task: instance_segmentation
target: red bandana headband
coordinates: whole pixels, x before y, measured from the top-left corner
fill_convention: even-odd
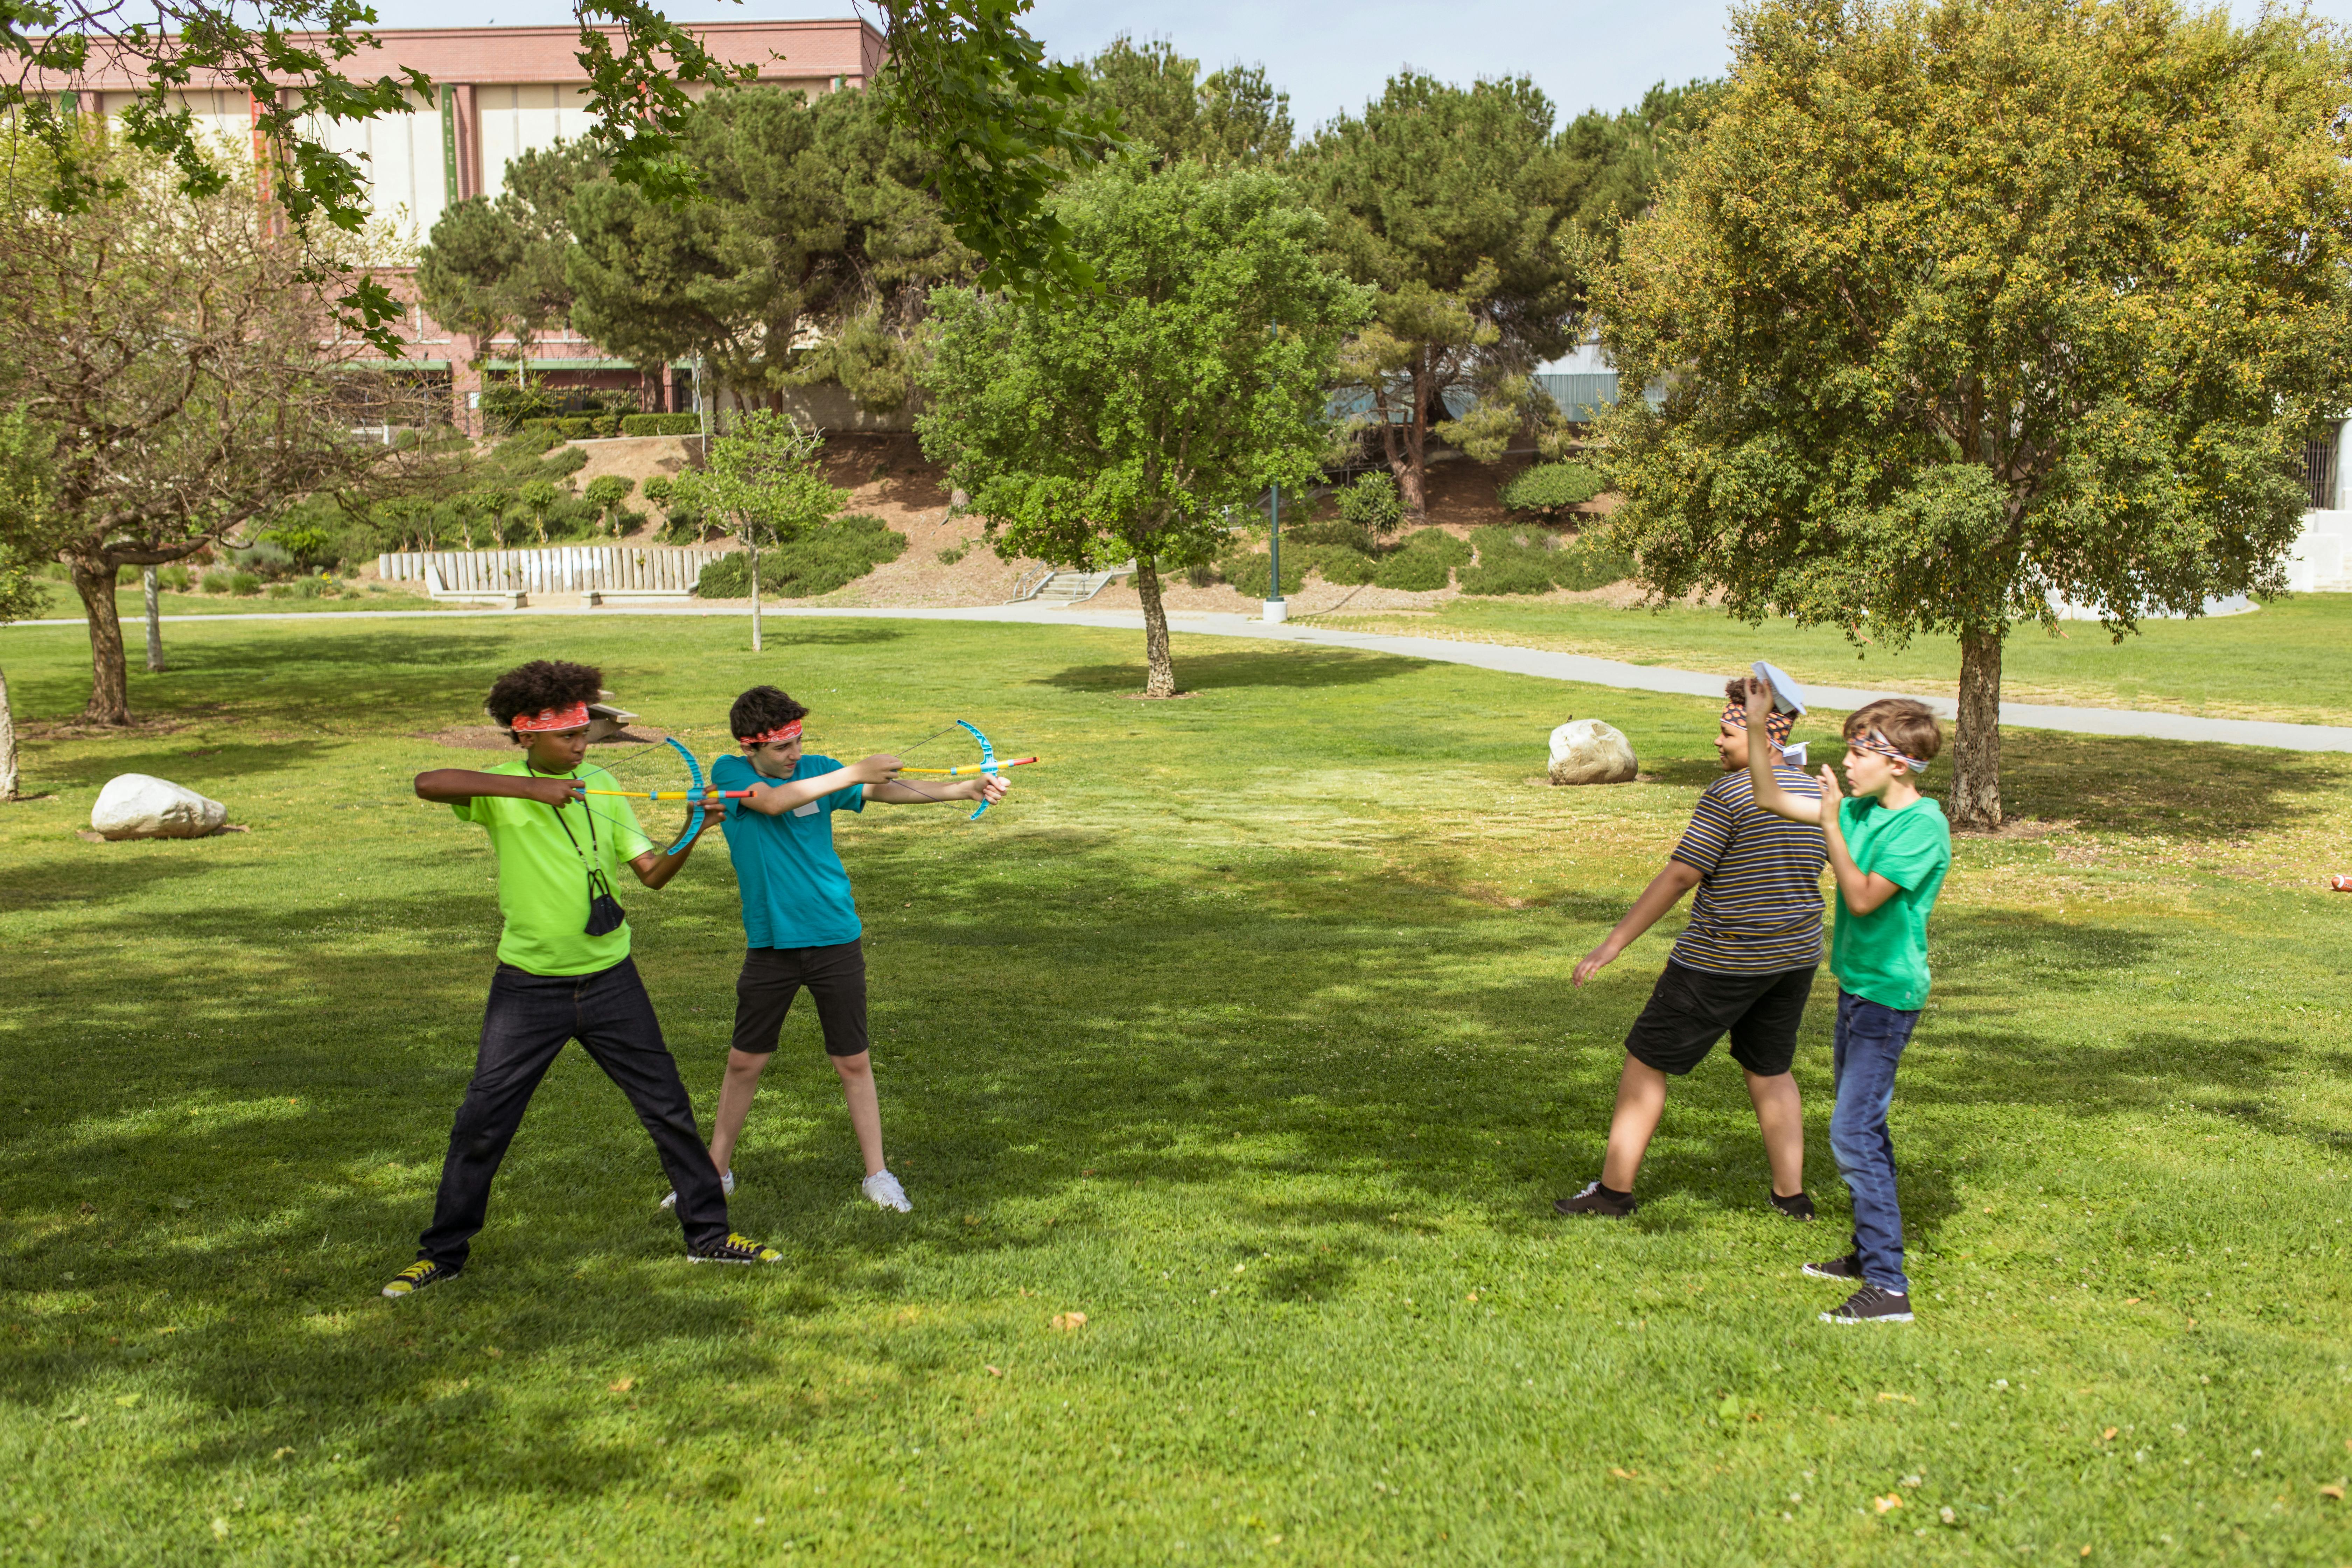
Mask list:
[[[1853,746],[1906,765],[1914,774],[1923,773],[1929,764],[1925,761],[1908,756],[1889,742],[1880,731],[1874,730],[1868,735],[1853,738],[1848,742]]]
[[[527,733],[557,732],[587,726],[592,721],[587,702],[580,701],[565,707],[545,709],[536,713],[515,715],[508,727],[514,731]]]
[[[745,744],[762,744],[787,742],[798,739],[803,731],[802,721],[796,721],[761,734],[738,736],[739,741]]]

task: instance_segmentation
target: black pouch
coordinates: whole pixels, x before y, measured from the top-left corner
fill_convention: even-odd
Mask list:
[[[590,937],[601,937],[618,930],[626,921],[625,911],[610,891],[596,892],[592,880],[588,916],[583,931]]]

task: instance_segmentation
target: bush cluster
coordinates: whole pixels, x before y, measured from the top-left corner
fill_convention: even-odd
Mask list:
[[[879,564],[897,559],[908,548],[908,539],[871,514],[851,514],[835,520],[821,530],[761,552],[761,587],[763,596],[806,598],[829,593],[868,574]],[[694,591],[698,596],[715,599],[749,597],[751,590],[749,553],[738,550],[704,567]]]
[[[1310,521],[1285,531],[1282,554],[1284,595],[1297,592],[1310,571],[1335,585],[1375,584],[1404,591],[1428,591],[1446,586],[1452,569],[1471,561],[1470,546],[1438,528],[1417,529],[1394,546],[1379,545],[1362,525],[1344,517]],[[1221,579],[1248,597],[1266,597],[1271,585],[1271,560],[1265,552],[1241,550],[1219,559],[1213,574],[1195,574],[1197,584]]]
[[[619,433],[625,436],[686,436],[701,434],[700,416],[693,413],[677,414],[635,414],[622,416],[619,422]]]
[[[1471,542],[1476,550],[1476,563],[1461,574],[1460,586],[1465,594],[1486,595],[1538,595],[1558,587],[1580,590],[1603,586],[1630,575],[1635,564],[1629,555],[1598,542],[1580,540],[1561,548],[1547,530],[1530,525],[1497,525],[1474,530]]]
[[[553,416],[528,419],[520,422],[520,429],[526,432],[549,431],[564,440],[573,440],[609,437],[622,434],[623,416],[615,413],[583,416]]]
[[[1570,511],[1600,495],[1604,488],[1601,479],[1591,468],[1578,462],[1552,462],[1531,465],[1499,489],[1498,498],[1507,510],[1533,511],[1556,520],[1564,519]]]

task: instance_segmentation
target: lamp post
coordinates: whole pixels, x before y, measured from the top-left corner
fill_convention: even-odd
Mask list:
[[[1265,623],[1275,624],[1286,622],[1287,606],[1282,592],[1280,567],[1279,483],[1270,486],[1270,574],[1269,595],[1263,603],[1262,616]]]

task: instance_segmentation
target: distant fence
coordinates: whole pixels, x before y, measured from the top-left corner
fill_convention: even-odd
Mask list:
[[[703,568],[730,552],[723,549],[608,545],[601,546],[554,546],[542,549],[388,552],[377,556],[379,574],[385,582],[423,581],[428,566],[434,568],[446,590],[455,593],[505,592],[685,592],[694,587]]]

